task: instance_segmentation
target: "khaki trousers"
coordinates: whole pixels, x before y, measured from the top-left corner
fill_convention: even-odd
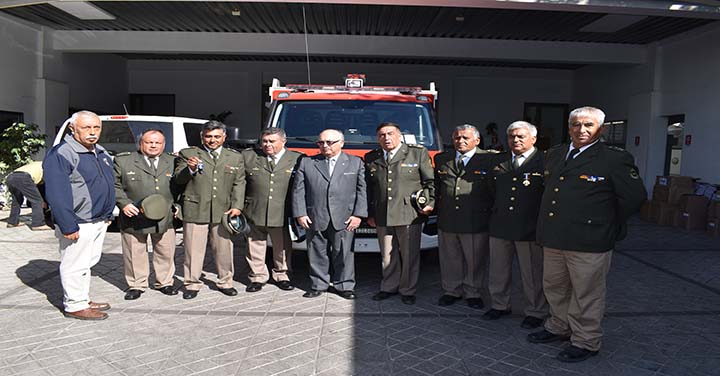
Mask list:
[[[514,255],[517,254],[525,301],[524,315],[542,319],[548,315],[548,305],[543,292],[543,249],[533,241],[516,241],[497,238],[491,236],[489,240],[490,250],[489,273],[489,288],[493,309],[502,310],[511,310],[510,300],[512,289],[512,272]]]
[[[420,267],[420,241],[422,224],[412,224],[414,225],[383,227],[378,225],[377,230],[378,239],[382,257],[382,266],[383,276],[380,291],[393,293],[398,292],[403,295],[415,295]]]
[[[550,317],[545,323],[545,329],[555,334],[562,335],[571,335],[571,344],[594,352],[600,349],[602,333],[601,322],[605,311],[606,277],[611,263],[612,251],[600,253],[581,252],[555,249],[544,247],[544,272],[543,285],[550,309]]]
[[[472,298],[481,298],[487,269],[488,251],[488,233],[455,233],[439,231],[438,235],[439,243],[439,260],[441,275],[441,283],[445,294],[457,297]]]
[[[229,288],[233,287],[234,266],[233,261],[233,248],[232,235],[220,224],[199,224],[186,222],[183,224],[184,234],[185,255],[184,264],[184,282],[186,290],[191,290],[198,291],[202,286],[200,279],[202,272],[208,239],[208,237],[216,264],[218,277],[216,284],[217,288]]]
[[[163,233],[139,234],[121,233],[121,238],[124,261],[124,276],[129,289],[135,289],[143,291],[148,288],[148,282],[150,270],[149,266],[148,247],[148,238],[150,238],[153,251],[153,265],[155,273],[155,282],[153,286],[157,289],[164,287],[173,285],[173,279],[175,272],[175,264],[174,260],[175,250],[175,232],[172,228]]]
[[[246,260],[250,268],[248,277],[251,282],[266,283],[270,277],[266,263],[267,241],[268,234],[271,237],[273,245],[273,260],[272,277],[276,282],[289,280],[288,272],[291,270],[291,264],[292,244],[290,238],[288,226],[278,227],[269,227],[257,226],[250,224],[251,230],[248,236],[248,252],[246,256]]]

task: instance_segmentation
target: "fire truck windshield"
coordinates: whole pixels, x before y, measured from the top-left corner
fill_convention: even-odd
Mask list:
[[[438,142],[431,108],[428,104],[409,102],[398,102],[375,100],[315,100],[311,101],[282,101],[277,104],[270,126],[283,128],[287,134],[289,147],[314,147],[314,142],[322,130],[330,128],[342,131],[345,138],[345,149],[367,149],[376,147],[377,143],[376,128],[380,123],[391,122],[399,125],[406,143],[420,144],[431,150],[438,150]]]

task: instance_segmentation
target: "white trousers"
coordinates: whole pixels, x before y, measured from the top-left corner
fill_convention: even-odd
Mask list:
[[[91,268],[98,263],[101,257],[103,243],[108,225],[104,220],[96,223],[85,223],[79,224],[79,237],[75,242],[64,238],[57,225],[55,235],[59,239],[60,261],[60,277],[64,295],[63,304],[66,312],[74,312],[89,308],[89,295],[91,276]]]

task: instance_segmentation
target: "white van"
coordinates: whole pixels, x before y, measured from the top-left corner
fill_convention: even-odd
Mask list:
[[[176,153],[189,146],[201,146],[200,133],[202,126],[208,120],[180,117],[133,115],[101,115],[102,131],[98,143],[109,151],[111,155],[124,152],[137,150],[137,138],[145,129],[154,128],[162,130],[166,138],[165,152]],[[52,145],[58,145],[69,131],[67,128],[70,118],[61,127]]]

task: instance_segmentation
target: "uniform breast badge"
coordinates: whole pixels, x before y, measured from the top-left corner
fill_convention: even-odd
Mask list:
[[[522,183],[526,187],[530,185],[531,183],[529,179],[530,173],[524,173],[524,179]]]

